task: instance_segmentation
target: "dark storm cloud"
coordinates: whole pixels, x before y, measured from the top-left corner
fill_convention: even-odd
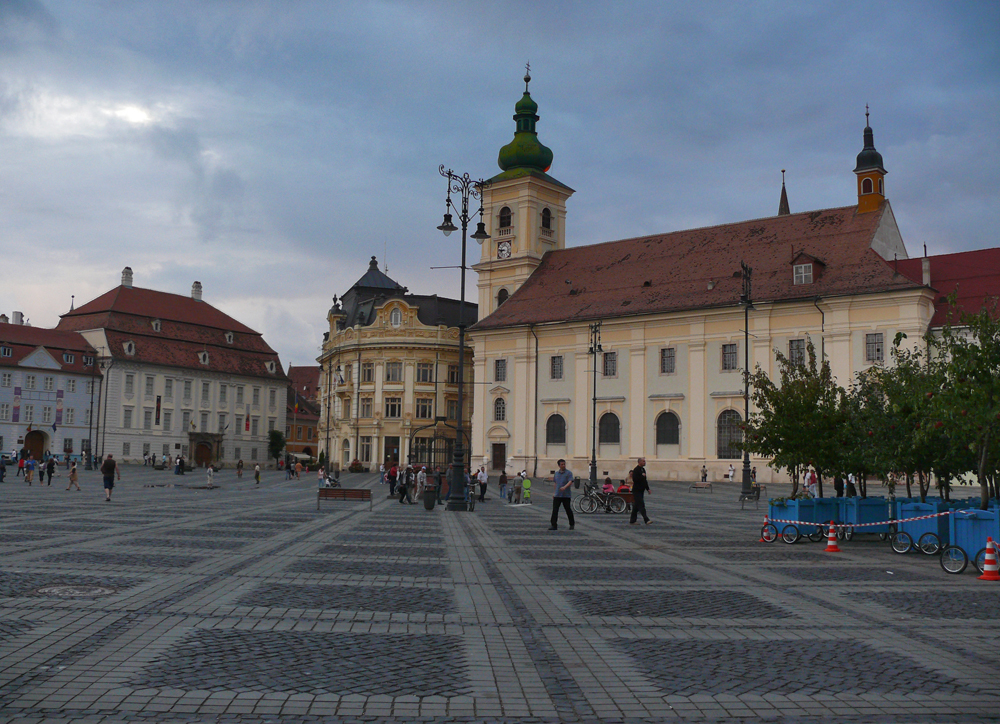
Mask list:
[[[438,233],[445,189],[438,164],[487,178],[497,172],[497,151],[513,137],[513,105],[521,96],[525,60],[531,60],[540,139],[555,152],[552,175],[577,190],[568,207],[567,234],[571,245],[773,215],[784,167],[793,211],[848,205],[855,198],[854,159],[860,149],[865,103],[871,104],[876,144],[886,161],[888,194],[912,254],[927,243],[932,254],[994,245],[1000,190],[996,118],[1000,116],[1000,6],[994,3],[632,3],[184,2],[103,3],[55,0],[47,4],[0,2],[0,215],[11,243],[33,246],[57,283],[85,300],[114,285],[126,262],[136,270],[136,284],[187,294],[194,278],[204,282],[206,298],[261,332],[287,359],[303,364],[314,358],[330,302],[365,272],[369,255],[388,260],[391,275],[418,293],[457,293],[457,272],[429,268],[456,264],[457,242]],[[56,311],[38,284],[11,285],[9,303],[31,309],[35,323],[54,322]]]

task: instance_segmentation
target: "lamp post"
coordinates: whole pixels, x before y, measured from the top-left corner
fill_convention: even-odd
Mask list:
[[[596,402],[597,361],[597,355],[603,352],[600,339],[602,322],[601,321],[590,324],[590,346],[588,351],[593,357],[593,384],[592,407],[592,457],[590,463],[590,470],[589,479],[591,483],[596,483],[597,479],[597,466],[596,455],[597,433]]]
[[[752,291],[751,287],[752,269],[746,263],[741,261],[742,292],[740,302],[744,307],[745,317],[744,333],[745,337],[744,394],[745,412],[744,419],[744,443],[746,436],[746,426],[748,422],[750,413],[749,408],[749,387],[750,381],[749,358],[749,312],[754,309],[752,302]],[[749,452],[744,445],[743,458],[743,470],[740,500],[752,499],[753,491],[751,481],[751,469]]]
[[[452,466],[452,479],[449,492],[448,510],[466,510],[464,476],[463,421],[464,391],[465,321],[464,315],[465,307],[466,237],[469,221],[478,215],[480,219],[476,230],[470,237],[481,243],[490,238],[483,221],[482,193],[490,184],[482,179],[474,180],[467,174],[459,175],[441,165],[438,171],[447,181],[446,209],[442,224],[437,228],[447,236],[458,229],[452,221],[452,210],[458,215],[462,230],[460,298],[459,308],[458,406],[455,443]],[[480,200],[479,210],[469,215],[469,197]],[[452,202],[452,193],[458,194],[461,199],[461,210]]]

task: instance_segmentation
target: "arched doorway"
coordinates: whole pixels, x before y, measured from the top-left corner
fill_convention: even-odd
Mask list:
[[[208,442],[199,442],[195,448],[194,455],[195,467],[206,467],[213,462],[212,447]]]
[[[24,446],[36,461],[42,460],[47,444],[47,437],[45,433],[39,430],[34,430],[26,434],[24,441]]]

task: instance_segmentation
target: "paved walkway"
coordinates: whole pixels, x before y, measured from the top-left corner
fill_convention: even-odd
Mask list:
[[[943,574],[936,560],[916,553],[901,557],[873,539],[841,543],[844,554],[824,554],[820,544],[757,543],[763,509],[740,511],[734,486],[716,485],[714,494],[688,492],[682,484],[655,484],[648,508],[655,524],[628,526],[625,515],[578,515],[576,530],[548,531],[549,502],[536,484],[534,506],[512,507],[491,499],[469,514],[398,505],[371,476],[345,476],[348,485],[376,488],[374,512],[364,503],[325,502],[317,513],[313,478],[287,482],[280,473],[266,473],[260,488],[226,470],[216,476],[219,489],[198,489],[205,477],[128,468],[110,503],[105,503],[97,474],[83,475],[84,492],[65,491],[65,477],[42,489],[10,476],[1,487],[0,572],[0,722],[543,721],[550,722],[718,720],[733,721],[996,721],[1000,708],[996,684],[1000,663],[1000,584]]]

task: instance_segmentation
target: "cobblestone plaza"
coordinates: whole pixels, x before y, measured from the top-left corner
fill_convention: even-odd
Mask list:
[[[227,470],[216,475],[217,489],[203,489],[204,476],[128,468],[106,504],[97,473],[82,474],[83,492],[65,491],[65,476],[42,488],[7,474],[0,517],[0,722],[117,722],[486,721],[529,722],[658,721],[997,721],[1000,711],[996,682],[1000,664],[1000,584],[945,574],[935,559],[919,554],[897,555],[873,537],[857,536],[830,555],[821,543],[758,543],[765,508],[740,510],[736,486],[716,485],[713,494],[689,492],[685,484],[655,484],[647,505],[654,524],[630,526],[626,515],[577,515],[576,530],[548,531],[547,485],[536,484],[534,506],[506,506],[493,497],[468,514],[399,505],[371,475],[344,476],[346,486],[375,488],[375,504],[325,501],[317,513],[314,475],[295,482],[269,471],[259,487]]]

